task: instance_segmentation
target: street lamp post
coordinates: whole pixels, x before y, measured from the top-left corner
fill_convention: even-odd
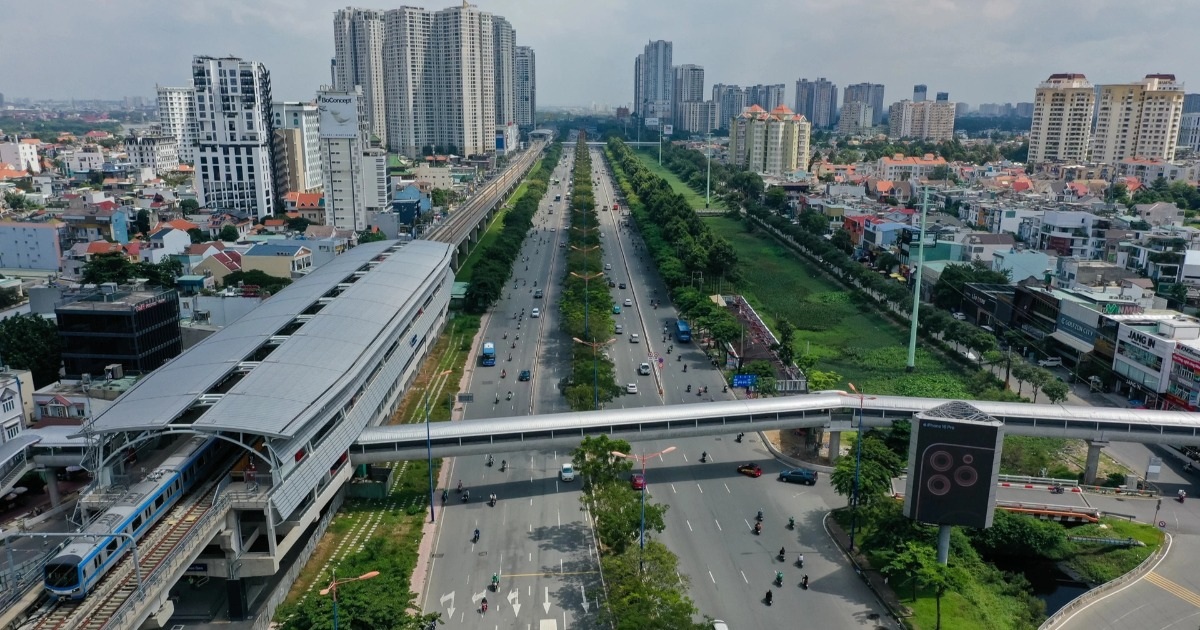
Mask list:
[[[676,446],[671,446],[657,453],[637,455],[622,453],[618,451],[612,451],[611,455],[639,461],[641,465],[642,474],[641,503],[640,547],[640,550],[644,557],[645,537],[645,507],[646,493],[648,484],[646,480],[646,462],[649,458],[661,456],[676,450]],[[644,560],[640,559],[640,569],[645,569],[641,564]]]
[[[332,593],[333,601],[333,629],[337,630],[338,626],[338,610],[337,587],[346,583],[371,579],[379,575],[379,571],[371,571],[355,578],[349,578],[341,580],[337,580],[335,571],[331,571],[332,579],[329,585],[320,591],[320,595],[324,596]]]
[[[711,169],[712,137],[710,132],[707,137],[706,150],[706,202],[705,207],[707,210],[710,206],[710,198],[711,188],[710,184],[711,178]]]
[[[598,348],[614,343],[616,340],[612,339],[601,342],[592,342],[577,338],[572,338],[575,342],[593,348],[594,384],[594,410],[599,410],[598,381],[598,358],[597,354]]]
[[[854,551],[860,488],[860,476],[862,449],[862,444],[864,436],[863,429],[864,404],[867,397],[857,390],[853,383],[848,383],[849,387],[859,399],[859,411],[858,434],[856,441],[856,456],[854,480],[854,487],[852,495],[852,515],[850,541],[850,551]]]
[[[426,434],[427,432],[427,454],[429,481],[430,505],[430,523],[436,522],[435,511],[435,489],[433,473],[431,439],[431,420],[430,391],[432,387],[433,380],[449,374],[452,370],[445,370],[431,377],[430,382],[425,391],[424,399]]]

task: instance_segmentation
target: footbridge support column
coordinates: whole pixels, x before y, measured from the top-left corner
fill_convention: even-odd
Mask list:
[[[1099,459],[1102,448],[1108,444],[1108,441],[1094,440],[1087,440],[1088,447],[1084,475],[1084,484],[1089,485],[1094,485],[1097,483]]]
[[[831,465],[836,464],[839,456],[840,448],[840,431],[829,431],[829,450],[828,455]]]
[[[46,482],[46,489],[48,493],[52,509],[58,507],[61,502],[61,498],[59,490],[57,476],[58,468],[48,467],[42,471],[43,480]]]

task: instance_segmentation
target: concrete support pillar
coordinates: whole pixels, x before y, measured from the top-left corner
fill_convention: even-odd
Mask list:
[[[46,487],[51,503],[51,509],[58,507],[61,502],[61,497],[59,491],[57,477],[57,468],[47,467],[42,471],[43,479],[46,483]]]
[[[1088,448],[1085,467],[1084,482],[1087,485],[1095,485],[1097,481],[1099,458],[1102,448],[1107,445],[1107,441],[1099,441],[1087,440]]]
[[[840,431],[829,431],[829,451],[828,455],[831,465],[836,463],[838,459],[840,450]]]

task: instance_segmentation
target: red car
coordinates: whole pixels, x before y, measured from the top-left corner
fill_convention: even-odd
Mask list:
[[[759,465],[753,463],[749,463],[740,466],[736,469],[738,473],[753,477],[759,477],[764,473]]]
[[[633,473],[630,478],[631,487],[635,490],[644,490],[646,483],[643,475],[639,473]]]

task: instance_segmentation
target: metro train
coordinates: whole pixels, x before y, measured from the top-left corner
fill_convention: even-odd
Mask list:
[[[196,483],[207,479],[224,457],[229,444],[215,438],[196,436],[189,439],[140,482],[133,484],[122,498],[85,528],[63,548],[60,554],[48,561],[44,568],[44,588],[53,597],[81,600],[130,548],[130,536],[113,536],[114,532],[127,534],[138,541]]]

